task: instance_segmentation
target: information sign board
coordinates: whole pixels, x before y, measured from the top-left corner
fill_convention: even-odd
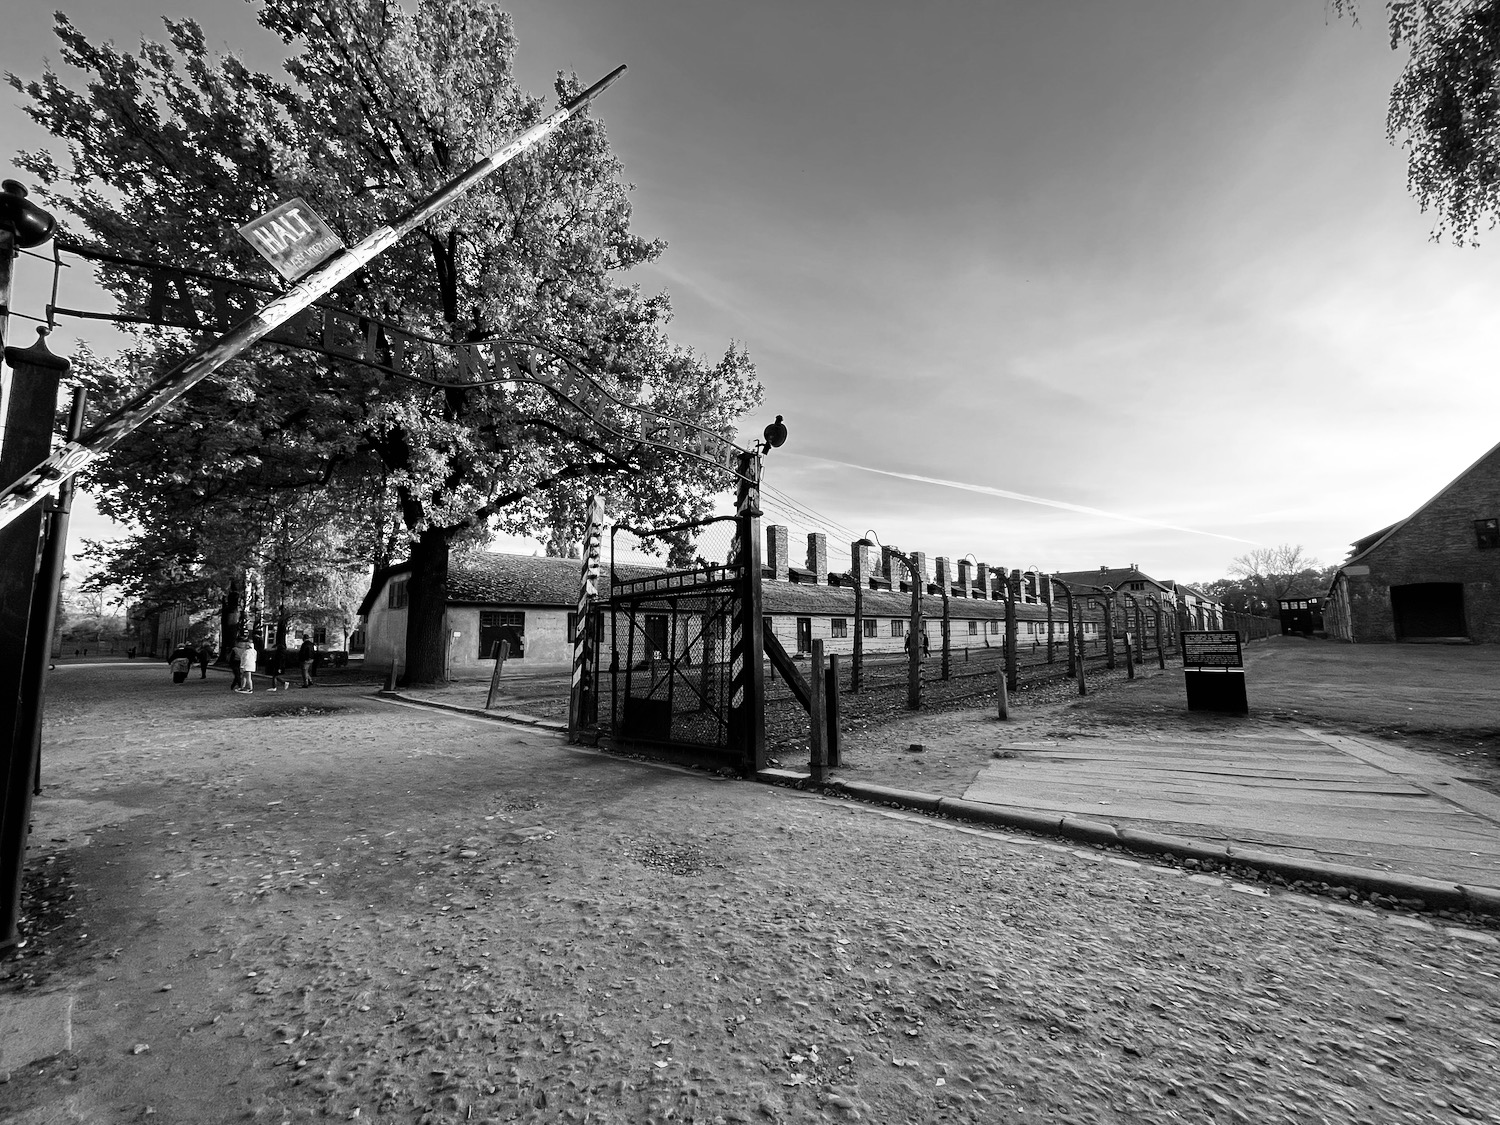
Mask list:
[[[302,198],[295,197],[240,228],[238,232],[288,281],[295,281],[344,248],[341,239]]]
[[[1244,668],[1239,632],[1227,631],[1183,631],[1181,635],[1184,666],[1190,668]]]

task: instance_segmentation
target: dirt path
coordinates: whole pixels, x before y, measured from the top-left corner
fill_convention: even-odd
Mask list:
[[[55,679],[48,714],[47,795],[40,799],[31,867],[37,914],[24,956],[2,964],[4,997],[51,989],[75,994],[74,1053],[14,1069],[0,1089],[0,1110],[17,1122],[422,1121],[726,1122],[813,1121],[1500,1121],[1495,938],[1152,869],[1100,853],[951,827],[805,795],[574,751],[552,735],[381,703],[352,688],[237,697],[214,680],[173,687],[159,668],[69,669]]]

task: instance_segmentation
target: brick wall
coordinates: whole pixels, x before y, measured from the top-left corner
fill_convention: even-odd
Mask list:
[[[1396,640],[1390,587],[1418,583],[1462,583],[1467,632],[1475,642],[1500,643],[1500,549],[1479,549],[1474,524],[1476,520],[1500,517],[1500,447],[1496,447],[1460,478],[1429,502],[1388,538],[1362,556],[1346,573],[1349,622],[1357,642]],[[1369,566],[1368,574],[1358,574],[1360,566]]]

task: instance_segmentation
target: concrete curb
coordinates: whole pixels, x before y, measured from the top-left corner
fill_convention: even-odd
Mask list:
[[[429,707],[517,725],[528,726],[555,732],[567,733],[567,723],[513,712],[493,711],[424,699],[382,689],[374,694],[376,698],[394,700],[417,706]]]
[[[1053,835],[1086,843],[1122,847],[1133,852],[1243,866],[1297,880],[1343,886],[1400,900],[1420,900],[1425,907],[1500,915],[1500,888],[1460,885],[1413,875],[1376,871],[1265,851],[1207,844],[1181,837],[1036,810],[986,804],[865,782],[834,779],[821,786],[825,793],[1041,834]],[[775,784],[782,779],[766,778]]]

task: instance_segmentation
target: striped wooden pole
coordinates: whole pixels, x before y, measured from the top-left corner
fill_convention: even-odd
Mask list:
[[[594,669],[597,659],[597,638],[595,634],[595,605],[597,601],[603,528],[605,515],[602,497],[596,493],[590,497],[581,553],[582,559],[579,596],[575,621],[574,656],[570,697],[569,724],[570,740],[577,741],[583,728],[594,723],[597,709],[593,696]]]

